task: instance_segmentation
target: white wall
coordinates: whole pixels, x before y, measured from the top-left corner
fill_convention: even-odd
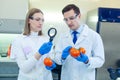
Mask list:
[[[120,0],[102,0],[98,3],[100,7],[109,7],[116,8],[120,8]]]
[[[59,20],[63,19],[63,17],[61,13],[61,11],[65,5],[66,6],[68,4],[75,4],[80,8],[82,16],[81,22],[84,23],[86,20],[86,16],[87,12],[93,9],[95,9],[99,7],[109,7],[120,8],[120,0],[50,0],[52,1],[44,0],[29,0],[30,2],[30,8],[35,7],[41,9],[45,14],[45,16],[50,14],[52,14],[51,17],[53,16],[54,18],[50,20],[56,19]],[[54,16],[60,16],[56,18]],[[56,15],[53,14],[55,13]],[[48,19],[50,18],[45,18]],[[46,16],[48,17],[50,16]]]
[[[50,0],[52,1],[44,0],[30,0],[30,8],[36,7],[37,8],[41,9],[45,14],[45,16],[48,15],[52,14],[51,17],[55,17],[51,19],[51,20],[55,19],[53,20],[56,21],[54,20],[59,21],[63,20],[62,12],[61,12],[64,7],[65,6],[69,4],[76,4],[80,9],[82,15],[81,18],[81,23],[84,23],[86,18],[86,16],[85,18],[86,12],[95,7],[97,2],[96,1],[82,0]],[[49,16],[47,16],[46,19],[47,21],[49,18]],[[94,2],[94,6],[93,4]]]
[[[28,0],[0,0],[0,18],[14,19],[25,19],[26,12],[28,11]]]

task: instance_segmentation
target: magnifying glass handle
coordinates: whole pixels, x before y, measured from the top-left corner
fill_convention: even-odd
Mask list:
[[[53,38],[50,38],[49,41],[52,42],[53,40]]]

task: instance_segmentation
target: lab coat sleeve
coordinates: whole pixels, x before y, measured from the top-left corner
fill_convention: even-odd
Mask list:
[[[27,73],[31,71],[35,66],[37,62],[37,61],[34,56],[33,56],[28,59],[26,57],[22,49],[21,44],[19,41],[14,41],[12,44],[11,51],[12,57],[10,58],[12,58],[14,54],[14,59],[15,59],[19,67],[22,72]]]
[[[88,68],[99,68],[103,65],[105,61],[104,54],[104,50],[103,43],[101,37],[97,34],[94,39],[93,42],[92,55],[93,56],[89,58],[89,63],[87,64],[89,64]]]

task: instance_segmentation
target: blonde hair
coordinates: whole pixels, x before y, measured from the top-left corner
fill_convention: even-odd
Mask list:
[[[31,17],[36,13],[42,13],[43,15],[43,13],[40,9],[34,8],[33,8],[29,10],[26,16],[25,25],[23,35],[30,35],[30,26],[29,21],[30,17]],[[40,31],[39,30],[38,35],[42,35],[42,31]]]

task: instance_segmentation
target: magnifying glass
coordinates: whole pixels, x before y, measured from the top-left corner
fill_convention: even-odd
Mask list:
[[[48,36],[50,37],[49,41],[52,42],[54,37],[56,36],[57,32],[58,31],[54,28],[50,28],[48,31]]]

